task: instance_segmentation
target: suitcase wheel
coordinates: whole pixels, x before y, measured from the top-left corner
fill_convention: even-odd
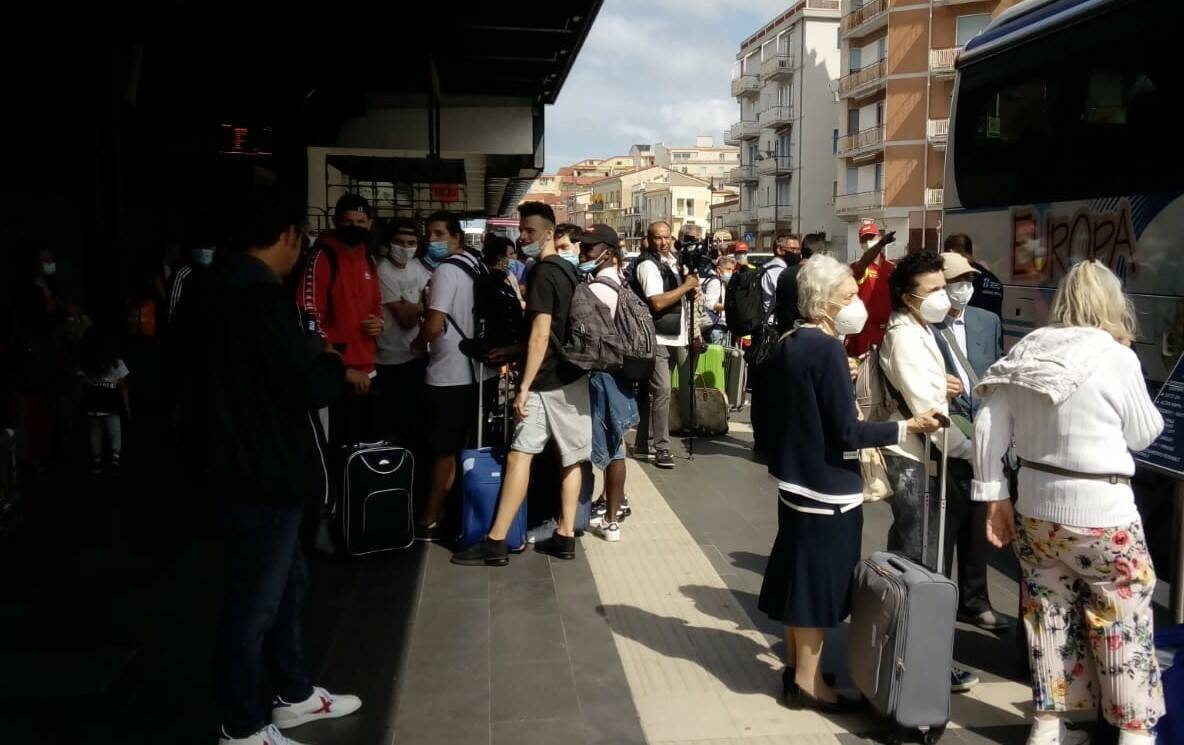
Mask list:
[[[924,745],[936,745],[944,734],[946,728],[944,725],[931,727],[925,732],[922,741]]]

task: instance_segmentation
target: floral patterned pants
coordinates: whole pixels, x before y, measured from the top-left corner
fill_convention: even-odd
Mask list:
[[[1041,712],[1096,708],[1100,699],[1104,716],[1114,725],[1126,729],[1150,729],[1164,713],[1163,691],[1153,643],[1152,593],[1156,578],[1141,522],[1114,528],[1082,528],[1066,526],[1020,516],[1016,551],[1020,561],[1023,620],[1027,628],[1035,708]]]

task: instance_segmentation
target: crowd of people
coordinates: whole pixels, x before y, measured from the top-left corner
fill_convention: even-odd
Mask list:
[[[86,419],[94,474],[120,468],[124,425],[139,406],[128,381],[160,379],[158,399],[194,479],[226,502],[226,601],[220,639],[221,743],[290,743],[279,730],[355,712],[362,701],[315,686],[304,666],[298,615],[308,580],[301,543],[336,551],[334,454],[353,444],[380,440],[410,449],[423,465],[415,512],[415,540],[440,543],[458,534],[458,455],[489,433],[508,451],[496,514],[482,541],[452,554],[454,564],[503,567],[522,546],[507,541],[516,515],[539,483],[554,496],[555,528],[534,548],[561,561],[575,558],[578,511],[589,460],[604,476],[588,528],[606,542],[621,541],[628,455],[674,469],[669,417],[674,373],[707,344],[742,344],[726,309],[745,272],[759,292],[759,326],[747,343],[755,453],[778,484],[778,526],[759,599],[760,609],[785,627],[784,701],[790,706],[834,713],[853,710],[821,667],[825,633],[850,615],[853,570],[860,559],[866,483],[861,452],[876,451],[892,498],[888,549],[930,566],[937,564],[938,478],[930,461],[944,461],[947,490],[943,567],[957,566],[958,620],[996,633],[1010,626],[988,599],[986,566],[991,549],[1013,544],[1021,564],[1022,616],[1029,643],[1036,714],[1030,745],[1077,744],[1059,714],[1098,703],[1129,745],[1144,744],[1164,705],[1151,639],[1151,592],[1156,580],[1130,487],[1134,452],[1148,447],[1163,428],[1132,350],[1135,317],[1115,275],[1093,261],[1074,266],[1057,291],[1048,328],[1036,330],[1004,355],[1000,317],[1002,285],[974,256],[970,236],[950,235],[941,253],[913,247],[897,262],[885,255],[894,238],[869,221],[859,228],[860,256],[849,266],[828,255],[824,235],[779,235],[772,260],[752,268],[743,250],[711,252],[708,266],[687,266],[667,222],[649,224],[638,257],[629,260],[613,227],[558,224],[547,204],[522,203],[518,241],[489,233],[479,253],[467,248],[459,217],[446,212],[378,224],[371,204],[351,193],[337,201],[332,229],[313,237],[300,204],[273,193],[248,200],[221,242],[196,242],[182,267],[167,255],[152,263],[142,292],[128,304],[123,345],[57,292],[53,254],[35,251],[17,305],[13,380],[26,460],[35,468],[49,461],[73,405]],[[591,314],[606,324],[638,321],[653,340],[642,369],[590,367],[570,340]],[[492,276],[524,318],[520,337],[487,345],[479,289]],[[891,417],[863,417],[852,384],[865,366],[874,365],[892,394]],[[511,406],[512,420],[493,427],[477,413],[480,400]],[[978,681],[973,671],[953,666],[950,690],[966,691]],[[271,707],[259,707],[265,665],[270,672]],[[542,477],[536,456],[557,461]]]

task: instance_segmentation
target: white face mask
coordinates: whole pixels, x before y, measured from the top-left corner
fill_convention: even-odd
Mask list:
[[[863,330],[868,318],[868,313],[866,307],[861,299],[857,297],[848,304],[840,308],[833,320],[836,333],[843,336],[858,334]]]
[[[46,276],[53,276],[56,272],[56,263],[52,262],[43,262],[42,265],[43,271]]]
[[[400,266],[405,266],[414,256],[416,252],[416,248],[397,245],[393,244],[389,246],[389,256],[394,263]]]
[[[972,281],[960,281],[947,285],[947,292],[949,296],[951,305],[954,309],[961,310],[967,307],[974,293],[974,286]]]
[[[923,299],[918,310],[923,320],[928,323],[937,323],[946,318],[951,308],[951,299],[944,288],[932,293]]]

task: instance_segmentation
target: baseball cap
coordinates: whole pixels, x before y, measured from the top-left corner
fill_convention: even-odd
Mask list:
[[[957,277],[970,273],[979,274],[979,270],[973,268],[967,259],[958,253],[952,252],[944,252],[940,254],[943,261],[943,273],[946,280],[949,281]]]
[[[880,231],[873,220],[864,220],[860,226],[858,235],[861,240],[867,237],[877,237],[880,235]]]
[[[747,243],[743,242],[736,243],[733,253],[749,253],[749,247]]]
[[[606,224],[594,224],[584,231],[584,233],[578,238],[578,242],[589,245],[604,243],[615,249],[619,249],[619,240],[617,232],[610,226]]]

